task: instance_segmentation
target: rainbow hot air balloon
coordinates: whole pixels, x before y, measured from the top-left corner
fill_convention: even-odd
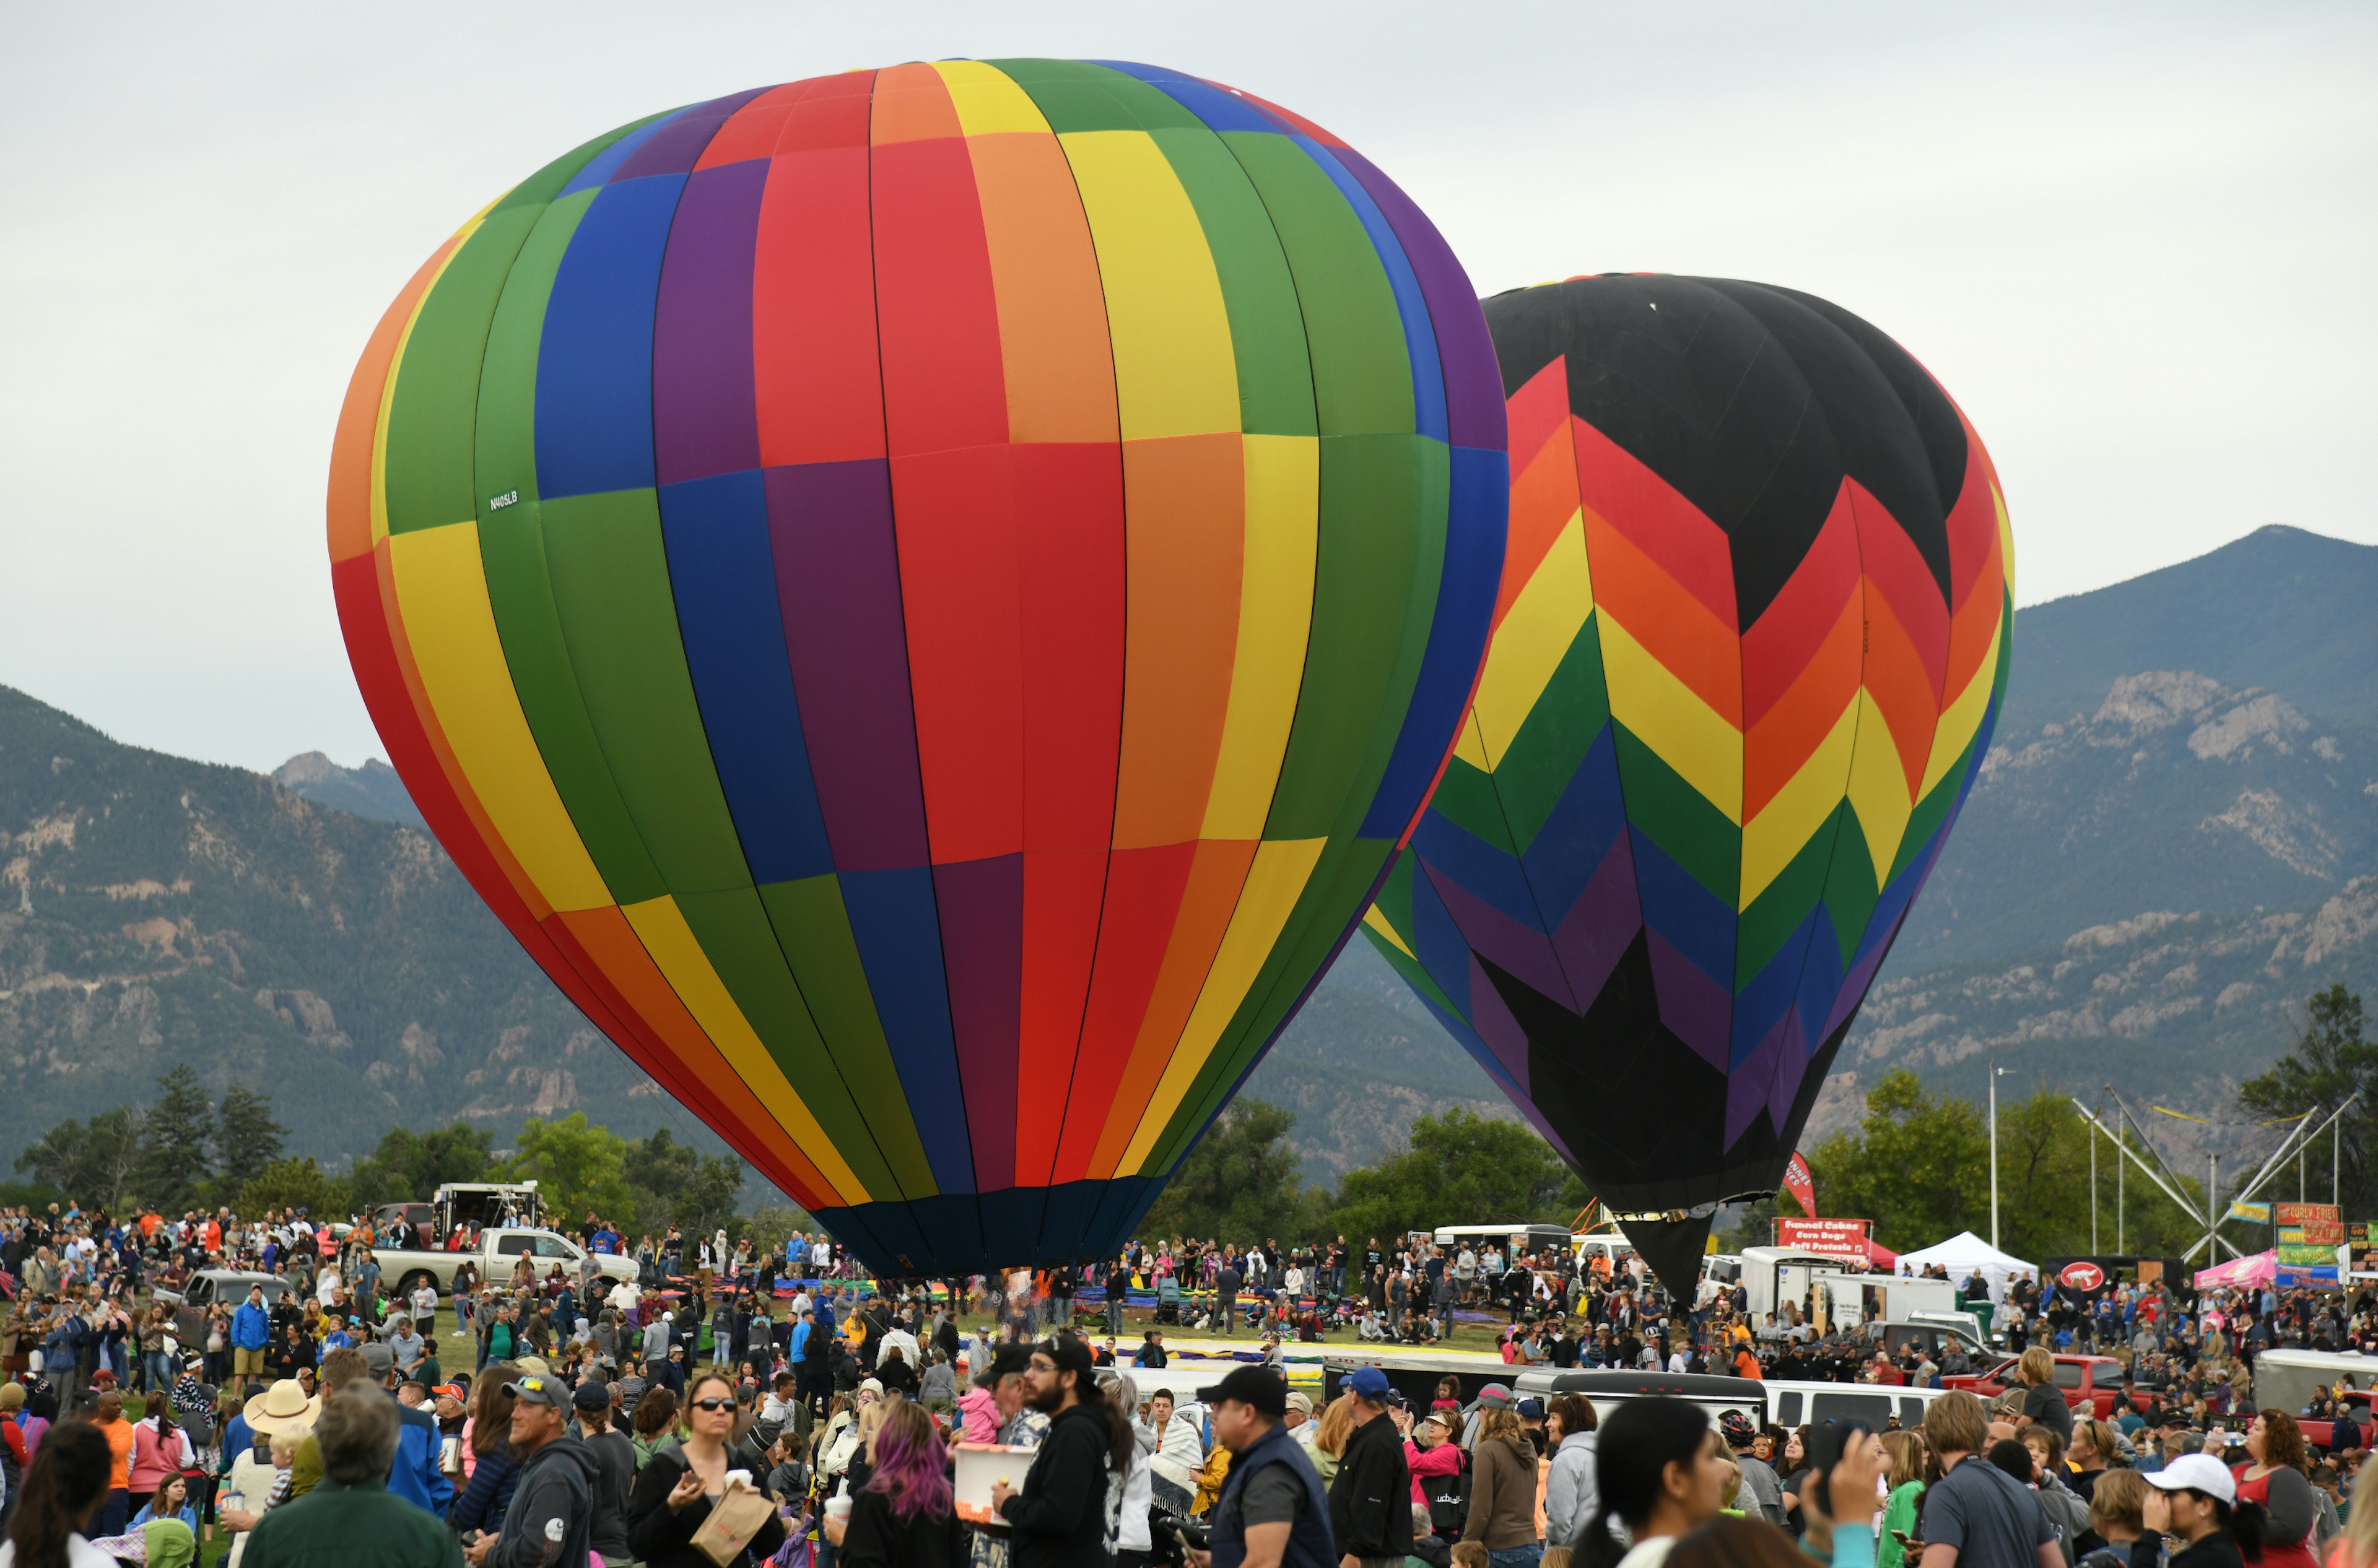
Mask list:
[[[1485,301],[1507,395],[1513,477],[1509,543],[1490,650],[1466,725],[1439,790],[1365,924],[1370,937],[1591,1184],[1664,1278],[1690,1280],[1717,1201],[1774,1190],[1830,1063],[1977,772],[2004,685],[2012,628],[2011,538],[1995,472],[1973,428],[1928,372],[1880,331],[1826,301],[1756,283],[1663,276],[1603,276],[1514,292]]]
[[[1500,569],[1507,489],[1502,405],[1481,312],[1453,256],[1419,211],[1363,158],[1307,121],[1238,91],[1147,66],[1017,60],[908,65],[749,91],[656,116],[579,147],[495,201],[425,264],[383,317],[353,379],[333,459],[329,532],[339,607],[357,677],[400,772],[457,863],[553,979],[647,1071],[880,1272],[940,1274],[1111,1251],[1350,932],[1440,770],[1478,666]]]

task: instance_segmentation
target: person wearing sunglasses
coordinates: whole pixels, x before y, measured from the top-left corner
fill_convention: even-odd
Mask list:
[[[690,1380],[685,1408],[686,1437],[677,1446],[657,1448],[638,1474],[629,1507],[629,1544],[637,1560],[648,1568],[717,1568],[711,1558],[691,1543],[726,1488],[727,1471],[733,1467],[727,1443],[737,1418],[736,1387],[725,1374],[705,1371]],[[765,1562],[785,1540],[782,1520],[774,1511],[749,1544],[741,1561],[746,1565]]]

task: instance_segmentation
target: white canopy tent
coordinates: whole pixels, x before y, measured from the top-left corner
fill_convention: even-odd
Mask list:
[[[1902,1252],[1898,1260],[1903,1272],[1922,1272],[1937,1264],[1942,1266],[1952,1282],[1961,1283],[1977,1270],[1987,1284],[1992,1303],[2003,1303],[2006,1284],[2016,1272],[2037,1275],[2039,1266],[2000,1251],[1969,1230],[1932,1246],[1916,1251]]]

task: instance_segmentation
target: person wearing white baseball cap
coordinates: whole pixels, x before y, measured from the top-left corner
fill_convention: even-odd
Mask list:
[[[2258,1504],[2238,1502],[2236,1482],[2231,1471],[2209,1454],[2182,1454],[2144,1478],[2151,1489],[2144,1501],[2143,1519],[2149,1535],[2169,1534],[2186,1542],[2184,1549],[2170,1558],[2169,1568],[2242,1568],[2247,1557],[2260,1559],[2264,1531],[2264,1511]]]

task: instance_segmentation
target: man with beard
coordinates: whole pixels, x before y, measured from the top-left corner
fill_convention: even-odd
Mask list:
[[[1092,1354],[1085,1342],[1066,1332],[1033,1347],[1025,1377],[1025,1393],[1032,1407],[1049,1418],[1049,1426],[1018,1492],[1002,1477],[993,1486],[992,1506],[1014,1528],[1010,1561],[1018,1568],[1101,1568],[1108,1562],[1104,1541],[1108,1472],[1125,1473],[1136,1443],[1122,1412],[1096,1391]]]

